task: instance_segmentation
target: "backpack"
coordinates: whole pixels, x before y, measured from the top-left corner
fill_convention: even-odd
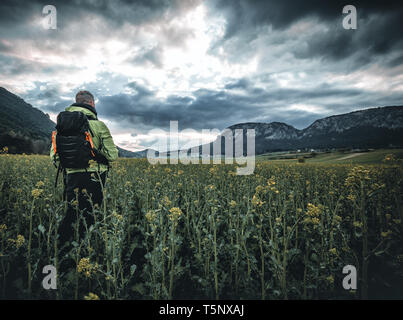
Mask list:
[[[94,135],[91,131],[88,118],[84,113],[77,111],[62,111],[57,117],[56,131],[53,131],[52,136],[52,141],[54,152],[59,155],[59,164],[56,177],[55,186],[56,188],[58,177],[61,170],[65,176],[65,168],[72,168],[74,169],[81,168],[85,169],[89,167],[89,161],[94,160],[99,163],[105,164],[109,167],[109,163],[105,156],[101,154],[98,150],[94,148],[92,137]]]
[[[71,112],[67,111],[59,112],[57,119],[56,131],[53,131],[52,140],[54,151],[59,155],[60,165],[63,168],[85,168],[89,167],[89,160],[95,160],[95,153],[88,120],[87,116],[83,113],[78,111]]]

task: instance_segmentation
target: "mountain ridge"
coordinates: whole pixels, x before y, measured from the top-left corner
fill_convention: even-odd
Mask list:
[[[302,149],[359,148],[374,148],[403,146],[402,138],[403,134],[403,106],[385,106],[383,107],[373,107],[330,116],[316,120],[304,129],[298,129],[286,123],[276,121],[268,123],[262,122],[244,122],[232,125],[227,128],[234,134],[236,129],[255,129],[256,136],[255,141],[257,155],[268,152]],[[11,153],[48,153],[51,133],[55,129],[55,124],[47,114],[27,103],[21,98],[4,88],[0,87],[0,149],[7,145]],[[118,147],[120,157],[128,157],[143,158],[147,156],[148,149],[134,152]],[[221,151],[224,152],[224,137],[220,134],[215,141],[221,139]],[[246,135],[244,131],[244,150],[246,150]],[[210,145],[210,154],[212,154],[212,146],[214,142],[205,145]],[[203,149],[203,145],[199,145],[199,155]],[[160,152],[160,154],[170,154],[172,152]]]
[[[236,129],[255,129],[255,135],[256,154],[278,151],[285,151],[301,149],[321,149],[344,148],[371,148],[394,147],[403,147],[402,137],[403,135],[403,106],[386,106],[382,107],[375,107],[352,111],[348,113],[333,115],[316,120],[308,126],[302,129],[298,129],[286,123],[273,121],[269,123],[259,122],[247,122],[235,124],[228,127],[234,134]],[[225,148],[224,137],[220,134],[214,141],[203,146],[210,145],[210,154],[212,154],[212,144],[221,138],[221,153],[223,156]],[[245,153],[246,147],[246,136],[244,132],[243,142]],[[202,154],[203,145],[199,145],[199,154]],[[190,152],[191,148],[186,150]]]

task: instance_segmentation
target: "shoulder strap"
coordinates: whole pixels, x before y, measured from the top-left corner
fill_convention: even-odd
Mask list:
[[[57,167],[57,172],[55,182],[55,189],[57,186],[58,178],[61,170],[62,170],[60,162],[59,161],[58,169]]]

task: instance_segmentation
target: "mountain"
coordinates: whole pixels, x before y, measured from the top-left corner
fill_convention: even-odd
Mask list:
[[[147,155],[147,151],[148,149],[140,151],[134,152],[123,149],[117,146],[118,150],[119,157],[128,158],[145,158]]]
[[[24,100],[1,87],[0,88],[0,149],[7,145],[10,153],[44,153],[49,150],[51,132],[54,130],[55,122],[51,121],[48,115],[26,103]]]
[[[50,139],[52,131],[55,130],[55,123],[50,119],[48,115],[35,108],[16,95],[10,92],[4,88],[0,86],[0,150],[7,145],[10,153],[25,153],[48,154],[51,141]],[[142,153],[138,154],[118,147],[120,157],[142,157]]]
[[[227,128],[232,131],[232,135],[235,136],[235,129],[242,129],[243,133],[244,155],[246,152],[246,129],[255,129],[255,154],[262,154],[268,152],[304,149],[360,148],[403,147],[403,106],[386,106],[361,110],[340,115],[336,115],[317,120],[305,129],[299,130],[287,124],[278,122],[266,123],[261,123],[255,122],[235,124]],[[213,148],[213,143],[221,140],[221,154],[225,154],[225,139],[221,134],[214,142],[210,143],[210,154],[212,154]],[[201,154],[203,146],[199,146],[199,153]],[[208,149],[208,145],[204,146]]]
[[[227,128],[235,135],[235,129],[242,129],[244,137],[244,151],[246,151],[246,129],[255,129],[255,154],[277,151],[284,151],[302,149],[360,148],[403,147],[403,106],[389,106],[366,109],[339,115],[335,115],[314,121],[310,126],[301,130],[295,128],[285,123],[278,122],[264,123],[255,122],[235,124]],[[48,115],[26,103],[23,99],[0,87],[0,149],[7,145],[10,153],[48,153],[51,133],[55,127],[55,123],[49,119]],[[120,157],[146,158],[148,149],[136,152],[132,152],[118,147]],[[219,135],[215,141],[221,140],[221,150],[223,155],[225,150],[224,137]],[[213,143],[208,144],[212,155]],[[200,155],[203,147],[199,146]]]

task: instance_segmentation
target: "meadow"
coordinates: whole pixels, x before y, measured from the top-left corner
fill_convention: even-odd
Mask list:
[[[62,200],[62,182],[54,189],[56,171],[48,156],[1,154],[0,160],[0,299],[35,299],[340,299],[403,298],[403,235],[402,231],[403,211],[403,163],[388,153],[379,164],[338,163],[283,161],[257,161],[254,175],[238,176],[234,165],[151,165],[144,159],[120,159],[113,164],[104,189],[105,199],[101,207],[94,207],[95,224],[86,228],[85,238],[80,239],[77,231],[71,244],[58,243],[57,228],[64,214],[65,204]],[[72,268],[57,275],[57,290],[45,290],[42,285],[44,265],[53,265],[57,268],[68,259],[73,261]],[[342,271],[347,264],[357,268],[357,290],[345,290],[342,285],[345,275]]]

